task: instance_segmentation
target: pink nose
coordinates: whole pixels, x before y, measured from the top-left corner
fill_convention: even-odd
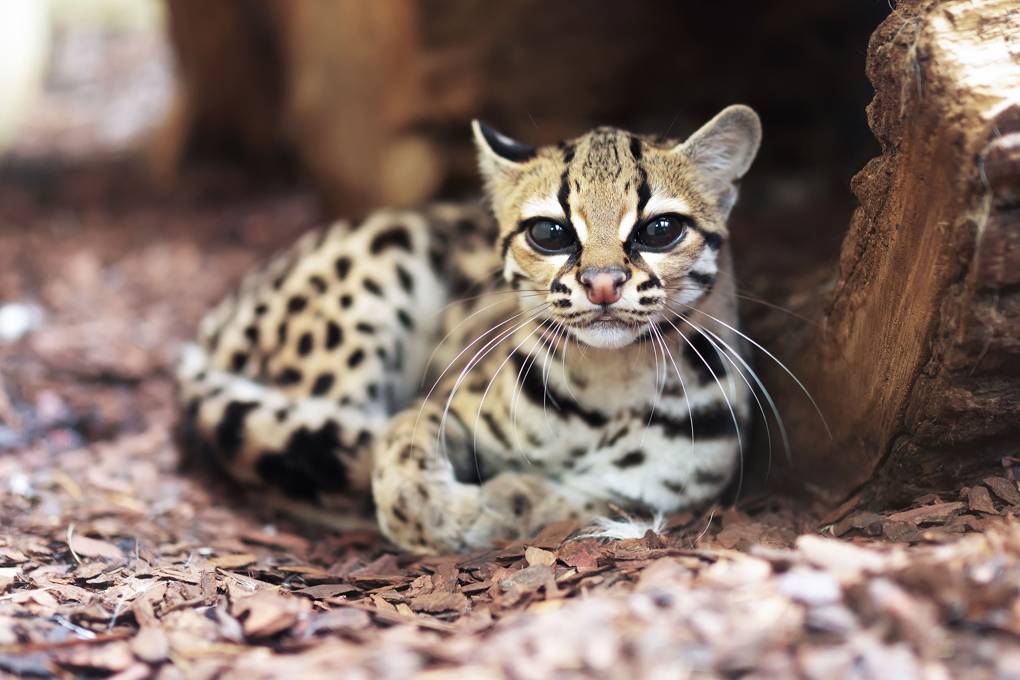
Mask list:
[[[604,269],[590,268],[581,272],[579,279],[585,288],[588,299],[594,304],[609,305],[618,301],[621,297],[621,290],[623,285],[629,277],[628,271],[618,268]]]

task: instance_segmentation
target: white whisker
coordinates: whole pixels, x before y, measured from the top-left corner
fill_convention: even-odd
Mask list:
[[[639,445],[643,447],[646,436],[654,416],[655,411],[664,391],[666,382],[665,361],[665,355],[663,352],[663,368],[660,372],[659,363],[660,347],[661,341],[659,337],[655,335],[655,330],[651,322],[647,322],[650,334],[650,336],[654,341],[648,344],[652,347],[655,364],[656,394],[651,407],[640,441]]]
[[[730,345],[722,338],[711,330],[703,327],[698,326],[675,310],[670,310],[693,326],[700,332],[709,336],[729,350],[730,354],[744,367],[744,372],[751,377],[766,400],[777,423],[784,446],[787,460],[792,462],[792,453],[786,428],[777,406],[769,391],[759,377],[756,372],[737,350]],[[753,395],[757,391],[752,390]]]
[[[741,425],[733,407],[732,403],[716,373],[707,360],[690,340],[675,325],[672,321],[667,318],[666,321],[680,336],[684,341],[694,352],[710,372],[723,397],[731,416],[734,426],[737,441],[739,457],[739,466],[738,495],[741,488],[743,480],[744,452],[741,434]],[[694,415],[692,410],[690,417],[693,426],[693,419]]]
[[[467,364],[457,377],[444,406],[440,424],[437,445],[437,449],[441,449],[445,453],[445,432],[447,419],[454,397],[468,374],[472,370],[500,343],[534,320],[538,318],[549,305],[543,305],[530,317],[508,330],[503,331],[495,338],[491,340],[470,359]]]
[[[505,303],[502,299],[486,305],[466,316],[450,328],[446,334],[434,347],[427,360],[423,365],[422,374],[419,385],[423,385],[435,357],[439,350],[453,335],[457,329],[474,317],[493,307]],[[519,291],[495,291],[470,298],[466,298],[449,304],[440,311],[440,315],[452,305],[479,298],[517,292]],[[533,293],[533,297],[544,295],[544,291],[528,291]],[[443,377],[440,375],[433,387]],[[517,316],[526,312],[521,311]],[[521,295],[522,298],[530,295]]]
[[[547,400],[551,400],[554,406],[559,410],[560,407],[555,398],[548,394],[548,378],[554,359],[559,340],[565,329],[561,326],[553,336],[549,345],[549,349],[545,350],[545,358],[542,369],[543,391],[543,411],[545,423],[547,430],[551,432],[548,419]]]
[[[694,451],[695,434],[693,420],[693,408],[691,404],[681,372],[661,333],[653,324],[651,327],[659,340],[663,349],[674,369],[682,388],[689,415],[688,419],[691,425],[691,450]]]
[[[425,407],[435,390],[441,382],[451,367],[472,347],[492,332],[525,314],[522,310],[480,334],[460,351],[447,365],[433,383],[433,384],[422,399],[412,432],[412,441],[416,440],[419,425]]]
[[[517,406],[520,396],[523,391],[523,381],[526,380],[536,360],[536,351],[543,346],[546,338],[552,332],[552,328],[546,328],[526,356],[519,369],[511,393],[510,415],[511,419],[511,432],[512,442],[516,451],[517,445],[520,441],[519,432],[517,425]],[[521,453],[526,462],[531,463],[530,457],[522,449]]]
[[[828,436],[832,439],[832,433],[826,420],[815,400],[809,391],[790,369],[772,353],[759,343],[747,335],[720,319],[700,309],[685,304],[684,306],[700,313],[715,321],[746,340],[768,356],[771,359],[794,381],[809,400],[823,424]]]
[[[502,361],[489,379],[488,383],[480,399],[473,426],[473,448],[477,459],[478,443],[478,425],[485,400],[490,390],[501,370],[510,360],[513,355],[533,336],[547,324],[551,320],[543,320],[533,329],[526,335],[524,339],[513,348]]]
[[[572,335],[563,323],[557,322],[558,326],[563,329],[564,337],[563,353],[560,358],[561,368],[561,379],[566,388],[568,395],[576,402],[578,399],[571,386],[571,380],[568,379],[566,368],[566,355]]]

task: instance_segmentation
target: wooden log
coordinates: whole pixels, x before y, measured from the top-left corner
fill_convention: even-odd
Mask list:
[[[766,369],[776,392],[793,437],[794,457],[785,479],[834,501],[861,489],[866,500],[882,504],[894,503],[959,480],[1020,451],[1020,48],[1020,15],[1013,0],[903,0],[873,35],[868,52],[868,75],[877,92],[868,109],[869,123],[883,151],[855,176],[851,186],[860,203],[843,244],[838,271],[814,325],[787,325],[776,339],[780,352],[817,400],[831,427],[831,439],[806,399],[775,366]]]

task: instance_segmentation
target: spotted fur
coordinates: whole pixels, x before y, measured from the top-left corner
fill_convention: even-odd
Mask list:
[[[489,207],[440,205],[417,211],[380,211],[358,224],[342,222],[306,236],[247,279],[202,321],[197,342],[186,349],[178,368],[182,439],[217,461],[237,479],[338,518],[371,493],[382,532],[402,547],[419,552],[466,550],[528,535],[550,521],[572,518],[589,524],[620,511],[652,516],[709,501],[731,482],[738,465],[741,432],[749,416],[749,385],[739,337],[726,220],[736,198],[736,182],[749,168],[761,140],[757,116],[745,106],[727,108],[684,142],[663,141],[605,127],[556,146],[535,148],[512,140],[476,122],[474,130]],[[568,245],[553,254],[536,245],[550,222]],[[648,245],[675,233],[681,235],[665,249]]]

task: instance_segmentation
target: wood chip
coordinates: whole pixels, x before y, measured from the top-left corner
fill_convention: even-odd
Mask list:
[[[886,518],[882,515],[871,512],[855,512],[833,525],[833,534],[836,536],[842,536],[853,530],[859,530],[868,535],[876,536],[882,534],[882,524]]]
[[[235,554],[219,556],[209,560],[209,564],[220,569],[233,570],[248,566],[256,562],[257,558],[254,554],[248,553]]]
[[[298,615],[304,610],[299,603],[308,601],[285,596],[274,590],[267,589],[236,602],[230,613],[242,623],[244,633],[247,637],[256,639],[270,637],[290,628],[297,620]]]
[[[21,575],[21,567],[0,567],[0,595],[6,592]]]
[[[436,592],[413,598],[409,604],[413,610],[431,613],[439,613],[449,611],[464,613],[470,608],[470,602],[464,594],[452,592]]]
[[[539,548],[530,545],[525,551],[525,559],[529,566],[540,565],[544,565],[551,566],[555,563],[557,558],[555,553]]]
[[[562,521],[552,523],[545,526],[541,531],[529,544],[544,549],[556,549],[569,536],[579,529],[579,525],[574,521]]]
[[[887,519],[891,522],[903,522],[915,525],[930,523],[943,523],[951,516],[966,508],[966,504],[962,502],[944,502],[919,507],[889,515]]]
[[[294,591],[295,593],[307,596],[316,599],[326,599],[344,594],[361,592],[359,588],[349,583],[335,583],[331,584],[321,584],[307,587]]]
[[[989,476],[982,480],[984,484],[988,486],[995,495],[1010,505],[1020,505],[1020,492],[1016,482],[997,476]]]
[[[995,507],[987,488],[979,485],[975,485],[964,490],[964,494],[967,499],[969,509],[974,512],[979,512],[987,514],[996,515],[1000,513]]]
[[[107,541],[92,538],[75,533],[69,537],[68,544],[71,550],[80,558],[97,558],[114,561],[120,561],[124,559],[124,554],[122,550],[114,544]]]
[[[534,591],[543,586],[554,577],[554,573],[551,567],[543,564],[530,566],[514,573],[499,582],[500,588],[505,591],[509,591],[516,590],[526,592]]]
[[[559,559],[565,564],[576,569],[580,572],[594,571],[598,568],[602,550],[595,539],[584,539],[566,542],[558,552]]]
[[[169,641],[162,628],[154,626],[148,626],[142,628],[135,637],[130,640],[129,645],[131,650],[139,659],[148,663],[156,664],[166,659],[169,653]]]
[[[885,521],[882,525],[883,535],[891,541],[902,543],[914,543],[921,540],[921,535],[916,525],[910,522],[896,521]]]
[[[59,651],[56,655],[58,663],[78,669],[91,671],[112,672],[124,670],[134,663],[134,658],[127,643],[122,641],[117,641],[95,646],[82,646]]]

